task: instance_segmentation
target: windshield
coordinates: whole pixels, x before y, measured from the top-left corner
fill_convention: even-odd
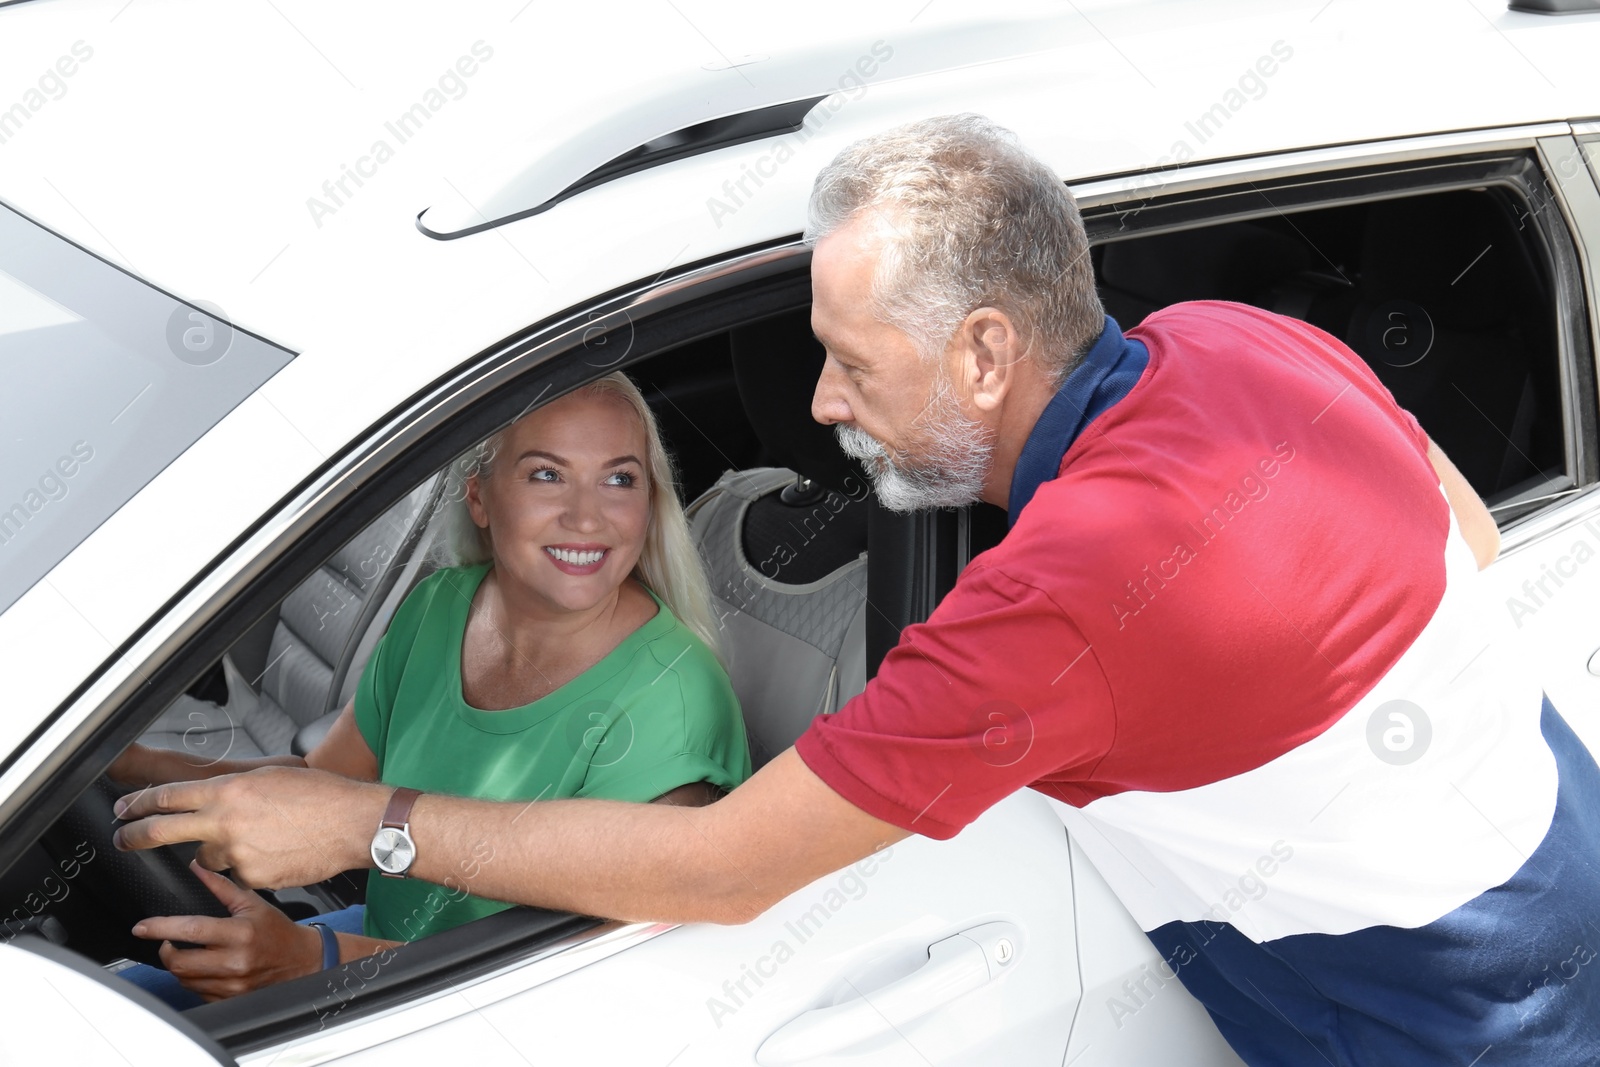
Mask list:
[[[202,310],[157,290],[0,204],[0,441],[0,612],[5,610],[143,486],[235,406],[293,358],[293,353],[230,327],[216,309]]]

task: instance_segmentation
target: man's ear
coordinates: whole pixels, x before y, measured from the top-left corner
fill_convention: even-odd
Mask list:
[[[1022,348],[1014,320],[1006,311],[985,305],[970,312],[957,331],[952,376],[959,395],[966,399],[981,413],[991,413],[998,410],[1006,394],[1015,384],[1022,355]]]
[[[487,528],[489,524],[486,509],[482,497],[483,486],[479,475],[475,473],[466,477],[464,498],[471,518],[475,525],[481,528]]]

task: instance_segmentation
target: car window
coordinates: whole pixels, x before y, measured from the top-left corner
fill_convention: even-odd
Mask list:
[[[1578,461],[1585,451],[1570,404],[1564,377],[1561,331],[1563,301],[1546,229],[1552,215],[1510,182],[1320,205],[1313,204],[1185,229],[1104,241],[1092,250],[1097,280],[1106,309],[1126,330],[1158,308],[1183,300],[1210,299],[1243,302],[1309,322],[1343,341],[1364,359],[1402,407],[1410,411],[1483,497],[1502,526],[1581,489],[1587,481]]]
[[[306,751],[330,712],[344,704],[400,602],[431,571],[454,561],[461,482],[455,466],[469,442],[459,438],[425,465],[385,471],[388,488],[346,508],[360,517],[336,540],[304,541],[293,584],[263,614],[237,615],[230,621],[225,653],[181,669],[188,689],[156,710],[142,694],[139,735],[145,745],[179,751],[198,769],[225,759]],[[723,525],[731,540],[723,557],[742,556],[756,567],[772,553],[756,548],[775,538],[789,547],[781,565],[760,570],[771,581],[759,591],[712,580],[719,640],[734,643],[741,625],[760,629],[764,659],[743,658],[744,671],[787,680],[803,717],[773,719],[766,733],[802,728],[823,698],[841,699],[850,667],[817,666],[814,644],[828,631],[861,676],[860,638],[837,594],[803,619],[807,628],[778,648],[758,617],[784,589],[803,599],[812,589],[814,570],[843,567],[864,592],[862,499],[783,499],[781,491],[797,481],[792,471],[764,475],[765,526]],[[381,1006],[449,968],[454,979],[563,937],[592,937],[597,920],[517,908],[417,942],[403,957],[341,990],[319,977],[193,1010],[193,1021],[237,1052],[299,1027],[307,1032]],[[742,515],[742,498],[729,497],[730,472],[778,464],[773,433],[757,434],[735,380],[732,332],[727,330],[632,357],[625,368],[639,386],[678,462],[678,494],[685,504],[721,494],[723,518]],[[126,932],[148,906],[103,858],[110,846],[81,829],[80,813],[119,791],[98,782],[0,877],[0,916],[16,921],[1,934],[49,931],[95,963],[116,970],[143,947]],[[477,421],[474,441],[528,409],[526,397],[558,397],[563,388],[600,377],[616,365],[584,362],[581,351],[560,366],[554,360],[491,398],[495,421]],[[363,878],[336,877],[318,885],[280,891],[269,898],[294,918],[335,911],[362,900]],[[760,363],[768,345],[791,335],[812,346],[804,308],[743,338],[748,357]],[[809,395],[772,387],[796,406],[782,421],[794,424],[809,407]],[[705,551],[703,521],[695,526],[696,546]],[[796,627],[781,611],[778,627]]]
[[[0,204],[0,364],[7,380],[0,404],[5,447],[0,452],[0,612],[6,609],[102,522],[230,410],[294,357],[293,353],[230,326],[219,313],[177,301]]]

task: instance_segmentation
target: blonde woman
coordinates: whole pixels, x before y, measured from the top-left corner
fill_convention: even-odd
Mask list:
[[[365,668],[355,696],[320,745],[307,756],[230,761],[197,771],[178,753],[133,745],[111,770],[119,781],[150,784],[245,771],[268,764],[305,766],[421,791],[506,800],[588,797],[690,805],[710,803],[751,773],[742,716],[719,659],[706,581],[674,488],[672,465],[649,409],[632,381],[616,372],[525,416],[469,454],[457,504],[456,564],[431,574],[408,595]],[[160,941],[165,968],[133,968],[121,973],[180,1007],[225,997],[387,949],[508,907],[470,893],[475,870],[493,860],[495,841],[473,848],[474,860],[443,886],[370,872],[366,906],[296,924],[252,892],[197,866],[193,870],[230,910],[231,918],[159,917],[139,922],[135,935]]]

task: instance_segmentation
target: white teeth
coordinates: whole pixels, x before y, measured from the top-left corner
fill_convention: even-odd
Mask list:
[[[598,562],[604,555],[604,550],[595,550],[580,552],[551,547],[544,549],[556,559],[569,564],[583,566]]]

